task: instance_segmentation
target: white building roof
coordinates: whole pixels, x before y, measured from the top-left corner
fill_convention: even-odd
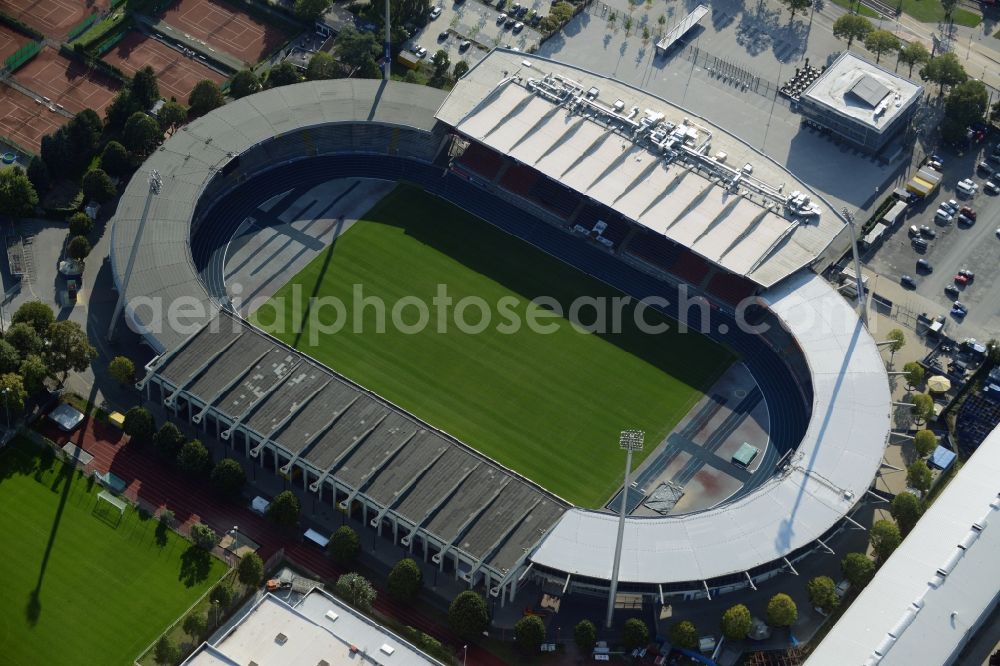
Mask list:
[[[637,88],[576,67],[532,55],[495,49],[458,82],[437,113],[438,118],[464,135],[514,159],[656,231],[730,271],[768,287],[813,262],[843,228],[843,220],[821,197],[772,160],[708,121]],[[691,130],[690,153],[677,148],[678,157],[666,159],[672,151],[651,145],[646,135],[662,121]],[[581,91],[574,101],[560,101],[537,91],[536,83],[550,75]],[[818,207],[819,216],[798,217],[787,214],[783,200],[796,189],[808,195]],[[657,121],[633,133],[649,117]],[[749,163],[753,174],[740,172]],[[584,94],[597,89],[597,96]]]
[[[322,591],[314,589],[293,607],[271,594],[266,595],[232,628],[213,645],[205,644],[183,662],[184,666],[243,666],[254,662],[259,666],[315,665],[325,663],[329,666],[361,666],[365,664],[388,666],[427,666],[441,664],[399,637]]]
[[[704,580],[745,571],[780,558],[814,541],[848,513],[871,483],[881,461],[889,429],[891,407],[887,373],[875,343],[847,302],[820,277],[805,271],[760,296],[798,341],[809,367],[813,385],[812,419],[788,469],[745,497],[707,511],[674,517],[628,518],[626,524],[620,573],[621,581],[652,584]],[[611,576],[618,518],[613,514],[576,509],[567,512],[530,557],[533,562],[558,571],[607,580]]]
[[[800,99],[823,107],[837,114],[880,132],[896,117],[904,112],[922,96],[923,88],[883,67],[868,61],[850,52],[846,51],[802,93]]]
[[[925,513],[919,522],[812,654],[806,666],[885,666],[923,664],[946,665],[952,662],[983,619],[992,611],[1000,597],[1000,427],[991,433]]]

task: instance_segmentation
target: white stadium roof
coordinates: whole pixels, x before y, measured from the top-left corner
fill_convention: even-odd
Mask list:
[[[746,571],[781,558],[814,541],[846,515],[869,486],[881,462],[889,430],[891,408],[887,374],[877,346],[847,302],[821,278],[805,271],[760,296],[798,341],[811,371],[813,386],[812,420],[787,469],[742,499],[706,511],[674,517],[626,519],[620,575],[622,582],[659,584],[703,580]],[[535,563],[557,571],[605,580],[611,577],[618,518],[612,514],[576,509],[568,511],[529,558]]]
[[[952,663],[968,639],[996,606],[1000,597],[1000,440],[1000,427],[988,436],[918,522],[915,527],[811,655],[806,666],[887,666],[921,664],[946,665]]]
[[[533,168],[690,249],[726,269],[768,287],[813,262],[843,228],[843,220],[822,199],[775,162],[713,124],[644,91],[588,71],[532,55],[496,49],[460,80],[437,113],[437,117],[468,137]],[[675,143],[676,159],[664,159],[672,151],[646,137],[664,122],[686,128],[687,140]],[[795,190],[810,195],[820,215],[794,216],[784,207],[784,199]],[[546,83],[576,92],[566,99],[542,89]],[[751,165],[752,173],[743,172],[744,165]]]

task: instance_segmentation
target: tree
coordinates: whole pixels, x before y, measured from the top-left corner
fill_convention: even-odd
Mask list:
[[[67,246],[66,252],[69,257],[78,261],[84,260],[89,254],[92,248],[88,239],[83,236],[76,236],[71,238]]]
[[[932,481],[932,474],[930,469],[925,460],[919,459],[911,463],[907,468],[907,485],[922,492],[926,492],[930,489]]]
[[[88,163],[99,146],[100,138],[104,129],[104,125],[99,116],[92,109],[84,109],[73,117],[65,126],[66,137],[70,152],[71,166],[73,170],[78,170]]]
[[[395,564],[389,574],[387,582],[387,589],[391,597],[399,602],[408,603],[416,599],[422,586],[422,572],[416,561],[411,558],[404,558]]]
[[[84,176],[82,180],[82,187],[85,197],[89,200],[95,201],[99,203],[106,203],[116,196],[117,190],[113,182],[107,173],[102,169],[96,168],[88,171]]]
[[[23,170],[18,166],[0,170],[0,215],[11,217],[26,217],[32,214],[39,201],[38,196],[34,187]]]
[[[180,656],[178,649],[165,633],[163,634],[157,642],[154,649],[154,659],[157,664],[172,665],[177,662]]]
[[[898,62],[902,63],[908,66],[908,77],[912,77],[914,66],[918,64],[922,65],[928,62],[930,58],[930,53],[923,44],[918,41],[912,41],[901,48],[898,53]]]
[[[933,400],[929,395],[921,393],[912,396],[911,400],[913,405],[911,410],[918,421],[926,421],[933,417],[934,413],[934,404]]]
[[[24,387],[23,379],[20,375],[12,372],[0,374],[0,392],[2,392],[4,397],[5,412],[8,411],[13,415],[23,413],[28,394]]]
[[[59,375],[60,386],[64,383],[70,371],[80,372],[86,369],[98,354],[87,338],[86,334],[78,323],[70,320],[56,321],[49,325],[47,334],[48,344],[45,355],[46,360],[51,372]]]
[[[482,596],[471,590],[460,592],[450,604],[448,615],[449,625],[462,640],[468,640],[478,637],[487,629],[489,622],[486,604]]]
[[[773,627],[789,627],[797,620],[797,607],[794,601],[789,595],[782,593],[778,593],[771,597],[766,608],[766,620],[767,624]]]
[[[468,72],[470,68],[469,64],[464,60],[461,60],[454,65],[453,72],[453,78],[458,79],[465,75]]]
[[[295,0],[294,7],[294,12],[297,17],[304,21],[313,22],[323,15],[330,6],[330,0]]]
[[[864,47],[876,55],[876,63],[878,63],[882,54],[898,51],[900,48],[900,41],[891,31],[877,29],[870,32],[864,37]]]
[[[597,629],[592,621],[584,619],[577,623],[573,630],[574,641],[581,653],[591,653],[597,642]]]
[[[869,540],[875,554],[877,563],[884,563],[901,542],[902,538],[899,528],[895,523],[889,520],[882,519],[875,522],[872,526],[869,532]]]
[[[967,80],[968,76],[955,53],[950,51],[929,59],[926,64],[920,71],[920,77],[924,80],[939,84],[939,94],[943,94],[945,86],[954,86]]]
[[[530,654],[538,652],[540,646],[545,639],[546,631],[545,625],[541,618],[536,615],[526,615],[516,622],[514,629],[515,639],[519,648],[526,654]]]
[[[135,406],[126,411],[124,417],[123,430],[132,440],[143,443],[155,439],[155,421],[153,415],[146,408],[139,406]]]
[[[435,76],[441,77],[445,74],[450,64],[450,60],[447,51],[440,49],[434,55],[431,60],[432,66],[433,64]]]
[[[213,469],[210,478],[212,485],[219,494],[225,498],[230,499],[239,498],[246,482],[245,472],[238,461],[231,458],[224,458],[217,463]]]
[[[235,596],[231,587],[225,583],[221,583],[214,588],[213,588],[210,594],[210,601],[217,603],[224,608],[228,607],[232,602]]]
[[[49,188],[51,179],[47,165],[40,155],[36,155],[31,158],[28,166],[26,174],[37,192],[46,192]]]
[[[241,557],[238,565],[237,576],[241,583],[249,587],[256,587],[262,582],[264,574],[264,564],[260,556],[255,552],[248,552]]]
[[[790,18],[789,23],[791,23],[795,15],[799,11],[803,11],[809,8],[812,4],[812,0],[781,0],[782,4],[786,5],[790,12]]]
[[[49,175],[54,178],[69,176],[78,160],[71,148],[66,125],[50,134],[43,136],[40,145],[41,150],[40,155],[47,168]]]
[[[270,88],[283,86],[301,82],[301,77],[296,67],[286,60],[273,67],[269,70],[266,82],[266,87]]]
[[[71,236],[87,236],[92,231],[93,225],[93,220],[85,213],[81,212],[77,212],[70,216],[68,222],[69,232]]]
[[[261,86],[259,79],[252,70],[246,69],[236,73],[230,81],[229,94],[236,100],[254,93],[260,90]]]
[[[874,29],[873,25],[867,18],[854,14],[845,14],[836,20],[833,25],[833,33],[836,38],[847,41],[848,50],[855,39],[862,40]]]
[[[39,335],[44,337],[48,332],[49,327],[55,320],[55,314],[50,306],[40,301],[39,300],[25,302],[16,310],[11,319],[12,323],[25,323],[32,327]]]
[[[379,54],[380,50],[376,37],[370,32],[359,32],[351,26],[341,31],[337,39],[335,48],[338,59],[353,69],[361,68],[370,61],[374,62]]]
[[[184,442],[184,436],[174,423],[168,422],[163,424],[153,437],[153,441],[154,445],[164,460],[175,461]]]
[[[827,576],[819,576],[811,579],[807,584],[807,591],[811,605],[827,614],[839,605],[840,599],[837,595],[834,581]]]
[[[287,490],[278,494],[270,504],[267,509],[267,517],[275,523],[283,527],[295,527],[298,523],[300,511],[300,504],[298,499],[295,494]]]
[[[874,574],[875,570],[875,564],[865,553],[855,552],[847,554],[841,563],[841,569],[845,577],[853,587],[858,588],[864,587]]]
[[[945,102],[944,118],[941,127],[942,137],[945,141],[953,143],[963,140],[968,127],[974,123],[983,121],[989,102],[988,94],[985,85],[979,80],[969,80],[953,86]]]
[[[686,620],[672,624],[668,632],[668,636],[671,643],[674,647],[685,649],[692,649],[698,646],[698,638],[696,626],[690,621]],[[631,650],[635,647],[639,647],[643,643],[632,644]]]
[[[43,389],[45,380],[49,373],[49,370],[41,356],[37,354],[29,354],[23,360],[19,368],[19,373],[22,377],[26,391],[30,394],[35,394]]]
[[[44,341],[30,325],[24,322],[19,322],[10,326],[5,334],[4,341],[14,348],[20,357],[25,357],[30,354],[37,354],[41,352],[44,346]]]
[[[144,112],[137,112],[131,115],[125,124],[123,132],[123,138],[124,144],[129,151],[140,156],[148,155],[154,150],[162,135],[159,124]]]
[[[723,634],[727,640],[734,641],[744,640],[747,637],[752,626],[752,618],[749,610],[744,604],[736,604],[725,611],[721,618],[721,629]]]
[[[915,434],[914,439],[914,444],[919,456],[926,457],[933,453],[937,446],[938,442],[936,435],[931,431],[927,429],[922,429]]]
[[[113,176],[123,176],[131,170],[131,162],[127,151],[124,145],[117,141],[113,140],[106,144],[101,154],[101,168],[107,173]]]
[[[158,124],[162,132],[166,132],[182,125],[187,121],[188,115],[188,108],[176,101],[168,101],[163,104],[157,115]]]
[[[359,574],[351,572],[340,576],[336,581],[335,590],[337,594],[351,605],[364,612],[370,612],[376,598],[376,591],[369,581]]]
[[[902,330],[895,328],[888,331],[885,342],[891,353],[890,366],[894,357],[895,353],[902,349],[905,345],[905,335]]]
[[[944,15],[947,20],[952,21],[952,15],[954,10],[958,4],[958,0],[941,0],[941,4],[944,11]]]
[[[912,493],[903,491],[895,496],[890,506],[890,512],[892,516],[896,521],[904,537],[911,531],[922,514],[923,508],[922,503],[918,497]]]
[[[134,380],[135,370],[134,364],[128,357],[122,356],[116,356],[108,363],[108,373],[121,385],[129,384]]]
[[[342,566],[347,566],[353,564],[360,552],[360,540],[356,531],[349,526],[345,525],[339,528],[331,535],[329,543],[327,547],[327,553],[334,561]]]
[[[196,478],[202,477],[207,474],[211,466],[211,457],[209,452],[202,442],[197,439],[192,439],[184,444],[181,448],[177,456],[177,466],[184,473]]]
[[[114,130],[121,130],[127,121],[134,113],[144,111],[140,104],[134,99],[130,92],[129,88],[126,87],[119,91],[111,103],[107,108],[105,114],[106,123],[108,127]],[[51,169],[51,162],[47,161]]]
[[[218,540],[218,535],[208,526],[200,522],[192,525],[190,531],[190,535],[193,542],[196,546],[204,550],[209,551],[214,547]]]
[[[191,612],[184,620],[182,625],[183,631],[197,643],[204,638],[208,631],[208,622],[206,613],[202,612]]]
[[[305,78],[312,81],[338,78],[340,71],[337,63],[330,54],[320,51],[312,56],[306,68]]]
[[[188,102],[190,116],[197,117],[203,115],[224,104],[224,98],[218,86],[213,82],[209,80],[202,80],[197,83],[190,94]]]
[[[155,73],[152,67],[147,65],[136,72],[133,77],[130,86],[131,95],[134,101],[144,110],[150,110],[156,101],[160,99],[160,94],[156,78]]]
[[[18,369],[21,361],[21,356],[17,349],[12,344],[6,340],[0,340],[0,373],[14,372]]]
[[[905,364],[903,368],[904,376],[907,382],[908,387],[915,388],[919,386],[923,381],[925,372],[922,366],[917,362],[913,361]]]

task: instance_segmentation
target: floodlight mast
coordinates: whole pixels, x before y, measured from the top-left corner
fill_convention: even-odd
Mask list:
[[[149,172],[149,189],[143,211],[129,257],[115,308],[112,315],[107,335],[108,342],[113,339],[118,318],[121,314],[124,307],[128,286],[134,266],[143,231],[146,224],[153,196],[160,193],[162,186],[162,180],[158,171],[154,169]]]
[[[385,0],[385,19],[384,42],[384,82],[390,81],[391,45],[391,41],[390,37],[391,33],[390,12],[390,0]]]
[[[850,231],[854,268],[856,281],[857,299],[859,310],[859,315],[863,325],[867,328],[868,324],[867,317],[867,311],[864,294],[860,260],[859,256],[857,236],[855,226],[855,215],[850,212],[845,206],[841,212],[847,220]]]
[[[620,563],[626,514],[627,514],[627,500],[630,482],[632,451],[641,451],[644,443],[644,431],[631,429],[620,432],[619,446],[626,451],[626,462],[624,482],[620,504],[619,520],[613,567],[606,618],[606,628],[610,629],[612,624],[614,605],[617,592]]]

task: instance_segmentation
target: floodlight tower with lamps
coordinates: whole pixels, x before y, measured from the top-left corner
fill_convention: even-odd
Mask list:
[[[844,206],[842,213],[847,220],[850,231],[853,260],[856,280],[857,298],[859,309],[859,315],[863,325],[867,328],[868,324],[862,278],[861,267],[859,256],[857,237],[855,226],[855,215]]]
[[[632,455],[633,451],[641,451],[644,443],[644,431],[631,429],[620,431],[619,447],[627,452],[624,483],[620,505],[620,512],[612,575],[606,618],[606,628],[611,629],[615,599],[617,592],[618,580],[627,506],[627,499],[630,481]]]
[[[149,175],[149,188],[144,208],[130,253],[128,261],[121,285],[117,302],[111,318],[107,336],[108,342],[113,339],[117,321],[124,307],[128,286],[137,255],[144,228],[146,224],[153,197],[161,192],[162,180],[158,170],[152,169]]]

